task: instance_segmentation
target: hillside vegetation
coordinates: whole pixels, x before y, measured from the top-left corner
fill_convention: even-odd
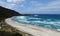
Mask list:
[[[18,30],[9,25],[5,22],[4,23],[5,19],[15,16],[20,16],[22,15],[17,12],[13,10],[5,8],[1,6],[0,7],[0,36],[26,36],[26,34],[30,36],[33,36],[31,35],[26,33]]]
[[[17,12],[13,10],[5,8],[1,6],[0,7],[0,21],[7,18],[14,16],[19,16],[22,15]]]

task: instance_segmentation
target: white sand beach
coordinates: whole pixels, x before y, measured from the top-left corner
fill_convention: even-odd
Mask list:
[[[55,31],[53,30],[40,27],[32,26],[30,25],[26,25],[21,23],[17,23],[12,21],[11,18],[9,18],[5,20],[6,23],[19,30],[33,35],[34,36],[60,36],[60,32]]]

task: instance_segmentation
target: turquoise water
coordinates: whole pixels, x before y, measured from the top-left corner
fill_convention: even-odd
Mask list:
[[[36,17],[37,15],[34,16],[17,16],[17,17],[12,18],[12,21],[18,22],[18,23],[23,23],[27,25],[33,25],[34,26],[44,27],[45,28],[53,29],[58,31],[60,31],[60,20],[58,18],[51,18],[51,17],[49,18],[49,17],[45,17],[45,16],[44,17]],[[45,17],[45,18],[44,18]]]

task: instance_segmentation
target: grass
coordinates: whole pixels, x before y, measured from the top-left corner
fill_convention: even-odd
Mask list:
[[[9,36],[26,36],[26,34],[30,36],[31,36],[33,35],[23,32],[18,30],[9,25],[4,22],[3,21],[0,25],[1,29],[0,27],[0,35],[1,33],[8,34],[9,32]]]

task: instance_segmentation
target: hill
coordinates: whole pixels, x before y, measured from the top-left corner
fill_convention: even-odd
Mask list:
[[[13,10],[5,8],[1,6],[0,7],[0,20],[7,18],[14,16],[19,16],[22,15],[17,12]]]

